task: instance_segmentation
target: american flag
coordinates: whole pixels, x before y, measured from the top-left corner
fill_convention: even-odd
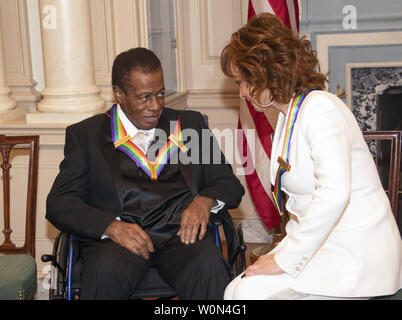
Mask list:
[[[268,119],[276,118],[277,114],[272,110],[265,112],[256,112],[251,104],[246,100],[242,99],[241,102],[238,126],[239,132],[245,132],[254,129],[256,133],[254,158],[250,154],[250,148],[245,135],[237,141],[243,145],[239,145],[239,151],[247,160],[242,166],[250,168],[250,162],[251,160],[255,170],[249,170],[250,174],[246,174],[245,177],[250,195],[256,210],[260,216],[262,221],[268,229],[274,228],[279,225],[280,221],[279,216],[273,202],[271,191],[270,176],[270,160],[272,143],[271,142],[271,136],[274,131]],[[249,0],[248,15],[248,19],[259,13],[268,12],[276,15],[290,28],[296,32],[299,32],[299,9],[297,0]]]

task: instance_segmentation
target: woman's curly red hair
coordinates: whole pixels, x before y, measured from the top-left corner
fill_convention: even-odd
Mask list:
[[[266,88],[270,89],[273,99],[281,103],[288,103],[295,93],[297,95],[307,88],[325,89],[326,76],[320,73],[318,60],[311,46],[310,42],[303,37],[299,39],[291,30],[284,25],[280,19],[270,13],[262,13],[250,19],[248,23],[233,34],[230,42],[223,50],[220,61],[222,70],[226,76],[234,78],[234,66],[239,71],[243,81],[247,82],[253,89],[252,95],[258,94]]]

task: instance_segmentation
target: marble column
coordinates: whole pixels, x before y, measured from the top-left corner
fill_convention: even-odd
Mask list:
[[[46,123],[72,123],[80,120],[102,111],[106,104],[100,97],[100,90],[95,84],[92,42],[91,36],[90,7],[89,0],[40,0],[42,44],[45,79],[45,87],[41,92],[44,98],[38,105],[39,112],[27,114],[27,122]]]
[[[6,77],[6,73],[4,59],[2,30],[0,24],[0,122],[5,115],[16,108],[16,102],[10,97],[11,91],[7,84]]]

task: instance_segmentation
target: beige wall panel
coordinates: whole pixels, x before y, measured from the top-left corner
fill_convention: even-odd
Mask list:
[[[147,35],[146,12],[145,0],[109,0],[112,1],[113,19],[113,23],[115,39],[115,45],[116,53],[119,53],[128,49],[139,46],[147,47]]]
[[[200,21],[201,35],[202,61],[204,64],[209,63],[218,64],[220,54],[223,48],[228,42],[233,31],[240,27],[242,14],[241,9],[241,1],[225,0],[218,1],[210,0],[200,0]]]
[[[184,31],[183,36],[185,40],[184,48],[185,52],[186,86],[187,90],[208,89],[222,89],[226,91],[234,89],[233,83],[225,79],[219,67],[219,55],[224,45],[230,38],[232,32],[242,25],[243,8],[241,0],[222,0],[218,1],[202,0],[195,0],[182,3],[182,11]]]
[[[36,104],[42,96],[33,88],[36,83],[33,79],[32,71],[30,45],[29,40],[29,29],[26,0],[2,0],[0,3],[0,22],[2,26],[4,46],[4,55],[7,78],[7,82],[12,91],[12,97],[17,101],[17,105],[22,106],[28,106],[32,108],[36,108]]]
[[[101,97],[107,102],[112,102],[113,98],[111,83],[111,72],[114,56],[115,58],[115,49],[113,29],[113,21],[112,2],[109,0],[90,0],[91,22],[91,26],[93,46],[93,54],[96,84],[101,90]]]
[[[25,74],[25,70],[23,53],[19,48],[23,42],[24,30],[21,29],[22,20],[19,14],[20,1],[4,0],[0,2],[1,21],[4,37],[4,55],[5,57],[9,83],[15,85],[22,80],[29,81]]]

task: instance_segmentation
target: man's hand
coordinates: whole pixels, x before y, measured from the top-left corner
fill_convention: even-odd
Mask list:
[[[217,200],[202,196],[199,196],[183,211],[181,223],[179,232],[177,234],[181,237],[181,242],[186,244],[195,243],[197,236],[199,230],[199,239],[202,240],[205,236],[210,215],[210,209],[217,205]]]
[[[145,259],[149,259],[149,253],[154,251],[153,243],[147,233],[137,224],[127,223],[116,220],[110,223],[110,224],[105,231],[105,235],[106,235],[112,240],[135,254],[140,255]]]

